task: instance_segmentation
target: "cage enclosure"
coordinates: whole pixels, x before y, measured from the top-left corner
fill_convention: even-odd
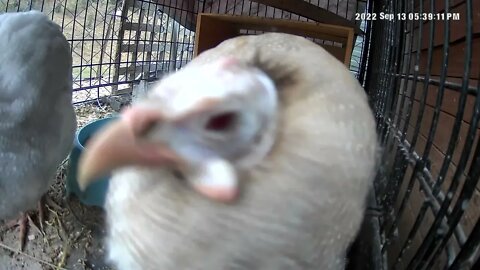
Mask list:
[[[480,150],[479,138],[480,100],[479,96],[480,54],[480,2],[475,0],[339,0],[278,1],[260,0],[52,0],[0,0],[0,11],[5,12],[25,11],[31,9],[42,10],[61,26],[71,45],[73,60],[74,90],[73,95],[75,104],[110,101],[113,96],[130,95],[135,85],[142,81],[153,81],[161,79],[163,75],[179,69],[194,57],[195,43],[199,38],[198,14],[237,15],[283,20],[289,22],[320,23],[345,29],[345,42],[304,33],[305,37],[328,49],[339,58],[344,57],[351,72],[365,88],[375,115],[382,148],[381,164],[370,196],[362,230],[348,252],[349,269],[480,269],[479,247],[480,243]],[[252,29],[240,29],[240,34],[256,34],[270,30],[259,27]]]

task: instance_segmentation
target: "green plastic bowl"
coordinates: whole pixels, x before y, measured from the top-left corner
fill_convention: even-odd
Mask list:
[[[83,152],[85,144],[93,135],[104,127],[107,123],[119,117],[108,117],[91,122],[79,130],[76,134],[74,142],[74,146],[71,152],[68,166],[68,170],[66,188],[67,195],[75,194],[84,205],[104,207],[105,199],[108,187],[110,176],[108,176],[98,179],[93,183],[83,192],[79,188],[77,180],[77,172],[78,162]]]

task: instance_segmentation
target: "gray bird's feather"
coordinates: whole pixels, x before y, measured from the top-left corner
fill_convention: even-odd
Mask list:
[[[73,145],[73,140],[76,127],[76,118],[72,104],[72,61],[69,44],[62,32],[60,27],[39,11],[30,11],[17,13],[8,13],[0,15],[0,160],[0,219],[10,218],[19,212],[32,208],[42,195],[46,192],[58,166],[68,155]]]

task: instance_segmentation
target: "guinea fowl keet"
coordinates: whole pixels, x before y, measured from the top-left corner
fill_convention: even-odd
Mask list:
[[[91,139],[80,162],[79,184],[84,187],[98,176],[113,170],[106,202],[108,225],[107,241],[109,258],[118,269],[193,269],[197,270],[244,269],[344,269],[346,250],[357,234],[364,215],[366,199],[375,171],[378,145],[374,120],[365,92],[345,66],[322,48],[304,38],[287,34],[269,33],[260,35],[232,38],[201,54],[182,69],[159,82],[144,98],[125,111],[122,118]]]
[[[76,129],[76,118],[72,104],[72,60],[69,44],[63,34],[60,27],[39,11],[8,13],[0,15],[0,173],[0,219],[10,219],[21,212],[20,225],[20,238],[22,250],[25,237],[27,218],[25,211],[34,208],[48,188],[60,163],[66,158],[73,145],[74,134]]]

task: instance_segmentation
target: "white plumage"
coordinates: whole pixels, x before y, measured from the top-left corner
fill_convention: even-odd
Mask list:
[[[116,169],[111,180],[107,198],[109,259],[120,269],[187,269],[191,270],[256,269],[272,270],[289,269],[344,269],[346,250],[358,232],[364,213],[366,196],[372,182],[375,170],[377,146],[375,124],[364,90],[343,65],[319,46],[303,38],[286,34],[269,34],[233,38],[198,56],[182,70],[159,83],[145,100],[137,103],[123,119],[92,140],[80,168],[82,181],[110,169]],[[237,184],[231,187],[239,194],[233,197],[216,196],[224,191],[225,173],[212,171],[207,176],[215,179],[199,183],[192,180],[199,160],[207,160],[218,158],[232,167]],[[160,154],[161,149],[168,149],[178,155],[177,166],[173,166],[198,192],[191,188],[159,159],[153,161],[155,153]],[[215,137],[203,119],[213,119],[231,112],[238,118],[227,129],[220,124]],[[279,106],[266,106],[270,98],[267,83],[261,84],[256,69],[263,71],[275,85],[275,98]],[[190,110],[184,108],[184,103],[177,103],[178,96],[192,94]],[[194,154],[186,154],[182,147],[189,143]],[[253,115],[255,122],[241,121],[247,115]],[[211,91],[223,92],[223,98],[215,98]],[[247,166],[241,166],[240,160],[251,159]],[[141,155],[139,148],[150,150],[148,155]],[[228,205],[209,198],[232,202]],[[216,90],[204,90],[210,86]]]
[[[0,162],[0,219],[12,218],[20,212],[34,208],[36,203],[47,190],[58,166],[68,155],[73,145],[74,133],[76,129],[76,118],[72,104],[72,62],[70,47],[59,26],[42,13],[37,11],[15,13],[7,13],[0,15]]]

